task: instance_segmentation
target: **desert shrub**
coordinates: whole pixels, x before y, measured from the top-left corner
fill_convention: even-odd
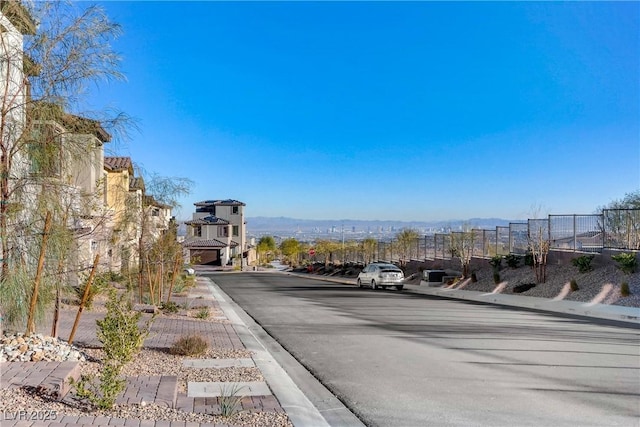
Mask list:
[[[532,253],[530,252],[524,255],[524,265],[532,267],[534,266],[534,257]]]
[[[495,271],[493,274],[493,278],[494,284],[498,284],[501,283],[501,277],[499,272]]]
[[[224,387],[221,390],[221,395],[219,398],[219,403],[222,417],[228,417],[232,416],[237,413],[241,403],[242,397],[239,393],[243,387],[237,384],[233,384],[230,388]]]
[[[637,264],[637,259],[635,253],[621,253],[613,256],[612,255],[612,259],[618,263],[618,267],[625,273],[630,274],[634,272],[636,268]]]
[[[106,359],[113,360],[123,365],[131,361],[141,348],[146,337],[148,336],[153,317],[145,323],[143,327],[138,326],[142,313],[134,311],[131,304],[127,299],[127,295],[123,294],[118,297],[115,290],[109,291],[109,298],[106,304],[107,312],[104,318],[96,321],[98,326],[97,333],[98,339],[103,345]]]
[[[125,276],[119,272],[113,271],[108,271],[102,274],[102,275],[107,281],[111,282],[124,283],[126,280]]]
[[[122,368],[113,363],[104,363],[100,372],[99,382],[94,381],[95,377],[84,375],[77,382],[70,378],[71,385],[75,388],[76,395],[82,399],[86,399],[92,404],[100,409],[109,409],[113,407],[118,396],[124,389],[126,385],[126,381],[119,376],[121,369]]]
[[[509,254],[504,257],[507,266],[514,269],[519,267],[520,262],[522,257],[518,255],[513,254]]]
[[[200,308],[198,312],[195,315],[196,318],[202,319],[206,319],[210,317],[210,311],[208,307],[202,307],[204,308]]]
[[[579,289],[579,287],[576,280],[574,279],[573,278],[570,282],[570,288],[572,292],[578,291]]]
[[[106,304],[107,312],[104,318],[96,321],[98,338],[103,345],[105,355],[102,364],[100,375],[97,380],[95,376],[83,375],[78,382],[72,381],[78,397],[85,399],[95,406],[101,409],[108,409],[113,407],[117,397],[125,388],[126,382],[120,375],[125,364],[132,360],[139,351],[149,331],[153,316],[143,327],[139,326],[141,312],[134,312],[125,294],[118,297],[116,291],[112,289],[109,294],[109,298]]]
[[[184,282],[181,280],[177,280],[173,287],[172,292],[174,294],[181,294],[186,291],[186,286]]]
[[[620,291],[622,297],[627,297],[631,295],[630,288],[628,282],[624,282],[621,284]]]
[[[170,347],[169,351],[171,354],[183,356],[192,356],[199,355],[205,352],[208,348],[208,344],[205,339],[198,335],[191,335],[187,336],[184,336],[180,338]]]
[[[594,255],[583,255],[578,257],[571,260],[573,266],[577,267],[580,273],[585,273],[592,270],[591,262],[594,258]]]
[[[177,313],[179,310],[179,305],[172,301],[168,301],[168,302],[161,303],[160,308],[163,312],[168,313]]]
[[[187,277],[183,277],[184,286],[188,288],[191,287],[195,286],[196,282],[196,276],[185,276]]]
[[[503,257],[501,255],[497,255],[492,257],[489,261],[489,263],[492,267],[494,272],[496,272],[500,270],[501,269]]]

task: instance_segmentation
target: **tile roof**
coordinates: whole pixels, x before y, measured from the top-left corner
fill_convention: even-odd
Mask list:
[[[132,162],[130,157],[104,157],[104,165],[105,169],[112,171],[119,171],[128,170],[131,172],[133,171],[133,167]]]
[[[131,177],[130,180],[129,185],[129,189],[130,191],[135,190],[140,190],[144,191],[145,190],[145,186],[143,178],[139,177]]]
[[[185,224],[190,225],[226,225],[230,224],[230,222],[224,219],[213,216],[207,216],[207,217],[189,221],[185,221]]]
[[[237,200],[229,199],[225,199],[227,200],[207,200],[199,202],[194,203],[195,206],[246,206],[246,204]]]
[[[63,118],[63,121],[66,127],[69,127],[76,132],[92,134],[103,143],[111,141],[111,136],[101,125],[97,120],[82,117],[70,114],[66,114]]]
[[[172,206],[169,205],[161,202],[157,200],[151,195],[146,195],[145,194],[144,199],[146,206],[153,206],[164,209],[172,209]]]
[[[183,245],[186,248],[191,248],[195,249],[202,248],[224,248],[228,246],[225,243],[216,239],[192,239],[194,240],[185,241]]]

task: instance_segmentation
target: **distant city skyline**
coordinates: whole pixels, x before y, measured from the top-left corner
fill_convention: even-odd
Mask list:
[[[99,3],[125,33],[113,46],[123,56],[122,69],[128,80],[90,89],[91,108],[118,108],[137,120],[140,131],[132,133],[131,139],[108,144],[109,155],[130,156],[134,162],[162,176],[187,177],[196,183],[192,194],[181,199],[182,208],[174,213],[180,219],[190,218],[195,201],[233,198],[245,202],[250,216],[320,219],[340,218],[421,221],[492,217],[526,219],[534,213],[590,213],[640,187],[640,2],[160,2],[106,1]]]

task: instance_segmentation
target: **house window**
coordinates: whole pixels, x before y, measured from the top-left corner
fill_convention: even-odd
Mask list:
[[[218,227],[218,237],[228,237],[228,227],[226,226],[222,226]]]
[[[91,251],[97,251],[98,247],[98,242],[94,241],[91,241]]]
[[[239,226],[235,225],[233,226],[232,235],[235,236],[239,236]]]
[[[201,237],[202,235],[202,230],[201,226],[194,226],[193,229],[193,235],[196,237]]]
[[[151,216],[158,217],[159,215],[159,209],[153,209],[151,214],[153,215]]]
[[[232,206],[232,214],[238,214],[239,212],[239,207],[237,206]]]

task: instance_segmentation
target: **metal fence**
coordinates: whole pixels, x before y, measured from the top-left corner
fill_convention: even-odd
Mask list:
[[[640,209],[605,209],[601,218],[601,227],[603,231],[603,245],[607,248],[617,249],[640,250]]]
[[[529,250],[530,238],[539,238],[548,241],[550,250],[589,253],[598,253],[606,249],[631,250],[640,250],[640,209],[607,209],[601,214],[589,214],[551,215],[542,219],[531,219],[521,223],[511,223],[507,226],[498,226],[494,229],[473,229],[463,233],[459,232],[439,233],[418,237],[407,247],[401,248],[396,240],[378,240],[374,258],[385,261],[432,260],[448,260],[452,258],[452,240],[465,238],[469,239],[473,257],[487,259],[497,255],[506,255],[510,254],[525,255]],[[356,245],[338,253],[337,258],[348,262],[367,262],[361,248]]]
[[[603,215],[549,215],[549,235],[550,247],[555,250],[590,252],[601,252],[604,248],[604,230],[602,226]]]
[[[465,233],[472,248],[472,257],[490,258],[496,255],[506,255],[511,254],[524,255],[529,251],[530,239],[542,239],[549,242],[550,249],[560,251],[598,253],[605,249],[640,250],[640,209],[607,209],[601,214],[550,215],[546,218],[538,219],[531,219],[521,223],[511,223],[507,226],[498,226],[494,229],[473,229]],[[408,259],[417,260],[432,260],[436,259],[447,260],[452,258],[452,237],[458,239],[463,238],[461,232],[452,232],[447,234],[438,233],[417,238],[408,251]],[[398,260],[403,256],[392,241],[378,241],[378,259],[391,261]]]

